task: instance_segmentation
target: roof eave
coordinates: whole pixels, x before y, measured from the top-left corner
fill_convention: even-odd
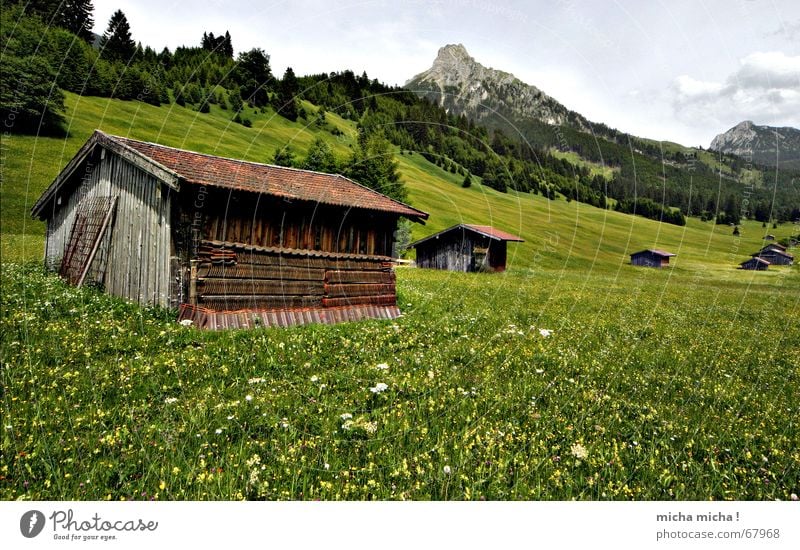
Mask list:
[[[124,158],[139,168],[155,177],[176,191],[180,188],[180,176],[175,172],[135,150],[117,141],[112,137],[99,130],[95,130],[92,135],[43,193],[31,209],[31,216],[44,220],[44,208],[69,179],[76,170],[98,145]]]

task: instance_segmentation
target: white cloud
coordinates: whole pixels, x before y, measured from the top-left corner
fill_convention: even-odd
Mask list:
[[[697,80],[687,75],[682,75],[677,77],[675,83],[678,93],[684,97],[692,97],[719,93],[725,87],[723,83],[709,82]]]
[[[779,51],[751,53],[740,59],[738,69],[721,82],[708,82],[695,79],[687,75],[678,76],[673,83],[673,107],[677,118],[688,124],[717,128],[721,131],[743,120],[753,120],[761,124],[800,127],[800,56],[791,56]]]

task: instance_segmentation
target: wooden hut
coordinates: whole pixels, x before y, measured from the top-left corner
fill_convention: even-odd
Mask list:
[[[647,249],[631,254],[631,265],[659,268],[664,267],[669,265],[669,258],[676,256],[676,254],[657,249]]]
[[[765,247],[759,252],[752,254],[753,257],[757,257],[767,261],[772,265],[793,265],[793,255],[786,252],[784,248],[777,245],[770,245]]]
[[[179,319],[191,319],[197,326],[211,328],[263,325],[267,326],[397,317],[395,281],[391,260],[394,233],[400,216],[422,223],[429,215],[341,176],[228,159],[95,132],[32,207],[33,215],[47,222],[45,259],[48,265],[74,284],[94,283],[108,292],[143,304],[179,308]]]
[[[410,245],[416,249],[416,262],[418,267],[468,272],[483,271],[502,271],[506,270],[507,252],[507,242],[524,242],[521,238],[489,226],[466,224],[459,224],[419,240]]]
[[[767,270],[770,264],[770,262],[758,257],[754,257],[744,262],[740,263],[741,269],[748,270]]]
[[[786,252],[787,248],[784,246],[778,243],[772,243],[763,247],[760,252],[762,253],[767,252],[773,250],[778,250],[782,252]]]

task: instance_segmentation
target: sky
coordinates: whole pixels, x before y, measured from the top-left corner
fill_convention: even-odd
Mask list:
[[[130,21],[133,39],[157,49],[199,44],[203,32],[230,33],[236,53],[260,46],[270,55],[272,72],[280,77],[288,65],[299,75],[350,69],[387,83],[400,85],[430,67],[441,45],[461,43],[480,64],[509,72],[590,119],[635,135],[707,148],[713,137],[743,121],[800,128],[800,3],[796,0],[661,1],[539,0],[534,1],[428,0],[295,1],[213,0],[195,3],[184,0],[94,0],[95,32],[102,35],[114,10],[121,9]]]

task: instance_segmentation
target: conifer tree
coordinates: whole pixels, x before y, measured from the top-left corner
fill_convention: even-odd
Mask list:
[[[117,10],[111,17],[109,21],[108,27],[102,39],[100,44],[102,55],[108,59],[114,61],[129,61],[136,51],[136,45],[131,37],[130,26],[125,15],[121,10]]]

